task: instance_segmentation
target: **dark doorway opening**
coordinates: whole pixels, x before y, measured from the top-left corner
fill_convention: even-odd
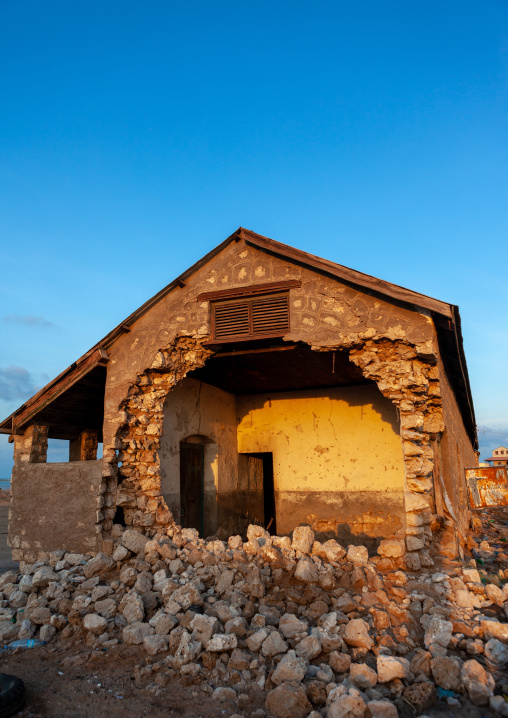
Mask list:
[[[183,528],[193,528],[198,530],[199,534],[203,537],[204,513],[204,444],[180,442],[180,482],[181,524]]]
[[[248,455],[262,460],[263,482],[263,496],[264,518],[264,527],[268,530],[271,535],[276,535],[277,531],[276,524],[275,496],[274,487],[273,453],[269,452],[253,453]]]

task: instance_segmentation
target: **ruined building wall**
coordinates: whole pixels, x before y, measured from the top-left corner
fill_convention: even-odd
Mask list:
[[[373,537],[391,536],[401,530],[404,537],[404,465],[396,409],[390,401],[383,397],[375,385],[307,390],[238,397],[238,448],[241,453],[272,452],[278,533],[288,533],[301,523],[309,524],[316,532],[329,532],[343,540],[349,540],[351,535]]]
[[[436,464],[437,470],[441,475],[446,493],[452,504],[457,524],[446,509],[445,497],[440,495],[439,488],[437,492],[436,511],[447,518],[443,531],[439,538],[441,549],[448,552],[453,557],[456,553],[457,540],[466,535],[471,514],[464,469],[476,466],[476,456],[467,432],[444,366],[440,358],[438,364],[445,430],[436,446],[439,455]]]
[[[65,463],[34,463],[20,462],[13,467],[11,486],[11,504],[9,520],[9,538],[13,559],[31,562],[47,557],[49,552],[58,549],[79,553],[95,552],[99,547],[96,528],[97,497],[101,481],[102,460]]]
[[[231,244],[216,257],[193,274],[184,287],[175,289],[150,309],[110,348],[106,392],[104,435],[104,480],[101,486],[103,507],[98,518],[106,535],[113,522],[117,506],[122,508],[127,523],[146,529],[173,519],[161,494],[161,478],[158,453],[163,426],[163,407],[166,396],[189,371],[202,366],[211,352],[203,345],[208,336],[209,303],[196,300],[200,292],[298,278],[303,286],[290,292],[291,329],[285,339],[306,342],[318,351],[349,348],[352,359],[400,411],[406,481],[405,492],[407,547],[411,554],[410,565],[417,567],[431,538],[430,523],[433,510],[433,455],[430,436],[444,429],[439,389],[438,348],[432,319],[424,312],[407,309],[263,252],[249,246],[243,241]],[[117,460],[123,463],[117,471]]]

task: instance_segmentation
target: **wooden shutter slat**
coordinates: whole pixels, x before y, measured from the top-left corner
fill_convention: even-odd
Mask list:
[[[219,338],[231,336],[239,336],[248,335],[250,330],[249,309],[249,305],[247,301],[240,303],[234,303],[216,306],[214,314],[215,337]]]
[[[281,336],[286,333],[289,328],[289,307],[287,294],[277,295],[278,296],[259,297],[237,301],[224,301],[219,304],[212,304],[213,338],[219,340],[247,339],[259,336]]]

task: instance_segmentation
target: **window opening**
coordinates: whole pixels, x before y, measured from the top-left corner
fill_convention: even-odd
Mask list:
[[[290,326],[289,317],[289,296],[287,292],[263,296],[214,302],[211,306],[212,336],[214,340],[227,341],[282,336],[289,331]]]

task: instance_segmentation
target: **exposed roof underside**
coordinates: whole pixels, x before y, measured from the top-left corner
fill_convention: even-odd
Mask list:
[[[83,379],[86,371],[76,379],[76,374],[84,364],[90,372],[107,361],[107,350],[132,324],[169,293],[183,287],[188,278],[232,243],[242,240],[260,250],[308,268],[374,295],[414,309],[424,309],[431,312],[436,324],[441,353],[461,410],[465,425],[474,447],[477,448],[476,426],[472,398],[463,347],[458,307],[348,268],[265,237],[243,228],[239,229],[139,308],[113,330],[77,361],[0,424],[0,433],[14,433],[30,421],[47,419],[51,412],[48,404],[55,404],[55,416],[52,420],[60,426],[61,422],[56,414],[61,411],[62,400],[56,405],[56,397],[74,387],[74,392],[66,398],[68,411],[81,411],[82,389],[86,389]],[[101,391],[103,400],[103,389],[96,389],[94,395],[97,402]],[[96,409],[91,409],[95,421],[99,420]]]

